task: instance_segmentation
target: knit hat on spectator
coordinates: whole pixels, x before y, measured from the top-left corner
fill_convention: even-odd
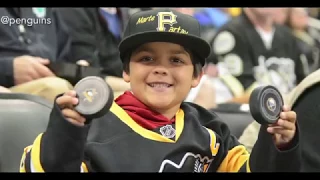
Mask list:
[[[139,46],[146,43],[153,42],[168,42],[178,44],[186,48],[191,51],[194,56],[196,56],[202,65],[205,65],[206,58],[210,55],[210,45],[204,40],[200,36],[200,24],[196,19],[189,15],[183,14],[173,10],[155,9],[154,10],[142,11],[135,13],[131,16],[127,25],[124,32],[123,39],[119,45],[120,55],[123,62],[127,56],[131,54],[131,52]]]

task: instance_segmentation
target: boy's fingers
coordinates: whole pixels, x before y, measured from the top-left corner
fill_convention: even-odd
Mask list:
[[[58,98],[57,98],[56,102],[60,107],[61,108],[69,107],[70,108],[75,105],[79,103],[77,102],[80,101],[76,98],[71,96],[65,95],[62,96]]]
[[[279,119],[277,123],[277,124],[283,128],[284,129],[290,130],[294,130],[295,128],[295,124],[286,120],[280,119]]]
[[[82,122],[80,122],[71,118],[66,118],[69,122],[77,126],[80,126],[78,127],[84,126],[84,123]]]
[[[296,113],[292,111],[288,111],[290,112],[281,112],[280,117],[282,119],[284,119],[291,122],[295,123],[296,119]]]
[[[76,97],[76,91],[72,90],[68,91],[64,94],[72,97]]]
[[[283,105],[282,109],[285,113],[286,112],[291,110],[290,106],[287,105]]]
[[[283,136],[283,139],[289,138],[289,137],[293,136],[294,131],[293,130],[289,130],[281,128],[278,128],[268,127],[267,131],[271,134],[274,134],[272,135],[276,134],[281,135],[282,138]]]
[[[67,104],[72,104],[72,101],[73,97],[64,95],[65,96],[62,96],[58,98],[57,97],[56,103],[60,106],[69,105]]]
[[[70,118],[75,120],[81,123],[84,123],[85,121],[85,120],[80,114],[73,110],[69,109],[63,109],[62,111],[63,115],[67,118]]]

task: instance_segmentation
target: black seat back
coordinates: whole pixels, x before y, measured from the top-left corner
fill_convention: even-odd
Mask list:
[[[240,137],[247,126],[254,120],[249,111],[249,108],[247,104],[225,103],[227,104],[220,104],[217,108],[213,109],[212,110],[219,116],[221,120],[227,124],[232,134],[238,138]]]
[[[0,93],[0,172],[18,172],[19,170],[20,159],[21,159],[23,153],[23,149],[27,146],[32,144],[37,135],[45,131],[48,121],[50,112],[52,108],[52,104],[41,98],[36,96],[24,94],[4,93]]]

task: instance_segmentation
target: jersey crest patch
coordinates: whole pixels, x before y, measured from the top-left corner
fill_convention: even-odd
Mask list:
[[[176,133],[176,130],[171,126],[173,125],[167,125],[162,127],[161,126],[160,131],[161,135],[167,138],[171,138],[175,137]]]

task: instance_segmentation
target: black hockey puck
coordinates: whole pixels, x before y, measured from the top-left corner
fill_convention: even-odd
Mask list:
[[[74,89],[77,93],[77,96],[79,100],[79,103],[75,106],[75,110],[80,114],[86,118],[88,120],[90,120],[101,117],[107,113],[112,105],[114,98],[113,93],[111,89],[107,83],[101,78],[96,76],[89,76],[82,79],[75,85]]]
[[[250,96],[249,107],[250,105],[250,110],[251,114],[256,121],[261,124],[272,124],[276,123],[280,116],[281,111],[282,113],[282,108],[284,104],[283,99],[280,92],[274,87],[272,86],[262,86],[255,89],[254,89]]]

